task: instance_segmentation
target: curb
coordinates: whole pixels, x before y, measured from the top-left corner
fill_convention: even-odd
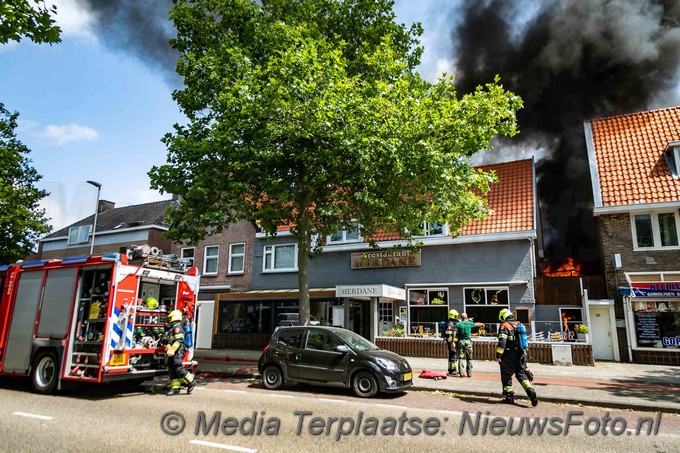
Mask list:
[[[602,409],[611,409],[632,410],[650,412],[654,413],[659,412],[673,414],[680,414],[680,408],[662,407],[652,405],[652,403],[646,404],[637,403],[633,402],[625,403],[609,401],[605,402],[597,401],[581,400],[570,398],[542,397],[539,394],[539,402],[558,404],[565,404],[577,406],[594,407]],[[206,378],[213,379],[259,379],[261,375],[257,371],[253,373],[248,369],[239,369],[229,372],[221,371],[208,368],[204,370],[198,370],[197,374]],[[462,389],[453,390],[436,388],[414,384],[409,390],[416,391],[432,392],[435,391],[455,395],[476,396],[494,398],[501,398],[500,392],[480,391],[473,391]]]
[[[542,402],[557,404],[565,404],[579,406],[594,407],[602,409],[614,409],[643,411],[655,413],[658,412],[673,414],[680,414],[680,408],[654,406],[650,404],[642,404],[633,402],[627,403],[580,400],[568,398],[542,397],[539,395],[539,404]],[[431,387],[413,385],[409,390],[430,392],[435,391],[447,393],[454,395],[470,395],[496,398],[501,399],[501,393],[499,392],[461,390],[435,389]]]

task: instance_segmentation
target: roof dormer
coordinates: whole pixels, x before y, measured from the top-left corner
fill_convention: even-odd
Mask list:
[[[664,152],[664,156],[669,167],[671,174],[674,178],[680,178],[680,141],[675,141],[669,143],[665,151]]]

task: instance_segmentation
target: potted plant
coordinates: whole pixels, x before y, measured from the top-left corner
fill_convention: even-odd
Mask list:
[[[577,339],[582,340],[586,340],[584,341],[588,342],[588,337],[589,329],[587,325],[585,324],[581,324],[575,326],[574,330],[577,335]]]

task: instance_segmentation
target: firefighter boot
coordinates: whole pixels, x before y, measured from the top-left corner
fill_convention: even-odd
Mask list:
[[[530,387],[526,389],[527,394],[529,397],[531,401],[531,403],[533,407],[537,406],[538,402],[538,400],[536,392],[532,387]]]
[[[187,394],[191,394],[194,388],[196,383],[195,380],[195,376],[190,372],[189,371],[184,379],[187,385]]]
[[[514,390],[510,390],[506,392],[508,393],[504,393],[504,397],[505,396],[503,400],[501,400],[501,403],[506,404],[514,404]]]
[[[171,381],[171,383],[170,390],[165,394],[168,396],[172,396],[180,393],[181,388],[181,384],[179,380],[175,379]]]

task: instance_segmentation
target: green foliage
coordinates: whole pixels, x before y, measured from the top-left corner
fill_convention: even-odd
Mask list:
[[[404,327],[400,325],[396,325],[390,329],[382,332],[382,336],[393,337],[400,337],[404,335]]]
[[[0,44],[6,44],[10,41],[14,41],[19,42],[23,36],[28,37],[32,41],[36,43],[57,43],[61,41],[60,36],[61,29],[55,25],[52,15],[56,15],[57,7],[53,6],[48,7],[43,0],[33,0],[32,2],[28,0],[0,0]]]
[[[31,165],[31,160],[26,157],[30,151],[17,139],[14,131],[17,126],[18,113],[10,114],[0,102],[0,167],[0,236],[0,263],[10,263],[20,259],[24,259],[39,237],[50,231],[44,210],[39,208],[39,200],[46,196],[47,192],[37,189],[34,184],[42,178]]]
[[[588,326],[584,324],[580,324],[575,326],[574,331],[577,333],[587,334],[589,331],[589,330]]]
[[[168,234],[173,240],[199,242],[208,231],[219,231],[238,219],[256,219],[263,230],[273,235],[283,225],[298,238],[301,300],[312,235],[327,236],[358,221],[364,238],[386,229],[401,231],[407,241],[422,230],[423,221],[448,223],[454,234],[470,219],[483,218],[488,212],[482,197],[494,176],[471,168],[467,157],[488,146],[494,136],[516,134],[515,114],[522,100],[501,88],[498,79],[464,96],[457,96],[451,77],[442,76],[436,84],[427,83],[414,71],[423,50],[417,46],[422,29],[418,23],[409,28],[395,23],[391,0],[263,0],[260,4],[247,0],[178,0],[170,13],[178,32],[172,46],[182,53],[176,69],[184,78],[185,88],[174,93],[174,99],[190,120],[188,125],[175,125],[174,132],[166,135],[167,164],[151,168],[151,187],[182,196],[181,201],[166,213],[176,227]]]

